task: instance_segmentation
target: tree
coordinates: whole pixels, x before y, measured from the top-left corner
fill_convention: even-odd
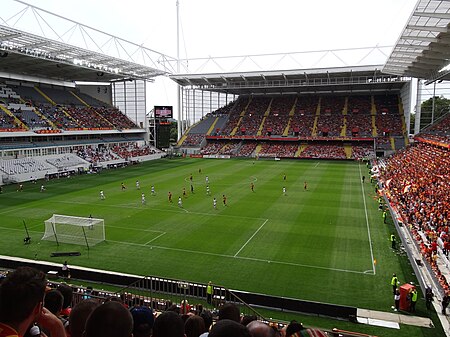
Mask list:
[[[421,105],[421,117],[420,130],[432,123],[445,114],[450,111],[450,99],[448,99],[443,96],[434,96],[434,117],[433,114],[433,97],[432,97],[425,101]]]

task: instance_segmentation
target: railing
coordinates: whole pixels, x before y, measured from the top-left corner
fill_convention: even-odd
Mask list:
[[[213,291],[211,303],[207,303],[207,284],[195,283],[149,276],[145,277],[132,283],[116,292],[115,296],[127,299],[131,297],[135,298],[141,302],[146,304],[156,310],[161,310],[161,304],[167,306],[173,303],[178,304],[189,302],[211,308],[216,308],[225,303],[233,303],[239,307],[242,314],[247,315],[254,315],[261,320],[266,320],[260,313],[251,306],[243,301],[241,298],[232,291],[222,286],[213,285]],[[158,299],[162,296],[169,299],[171,303],[163,303]]]

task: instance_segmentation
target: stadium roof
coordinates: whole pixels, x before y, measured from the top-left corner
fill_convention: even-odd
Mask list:
[[[414,77],[427,80],[431,82],[442,79],[450,81],[450,1],[424,0],[419,0],[383,69],[385,73]]]
[[[167,73],[155,68],[142,65],[78,47],[65,43],[56,41],[7,26],[0,25],[0,72],[15,73],[67,81],[109,81],[127,78],[149,80],[155,77]]]
[[[370,92],[379,91],[400,90],[409,79],[394,75],[388,75],[381,72],[382,65],[375,65],[371,66],[347,67],[313,69],[297,70],[224,73],[206,74],[190,74],[170,75],[170,78],[183,87],[189,87],[193,89],[199,89],[238,95],[261,94],[327,93],[352,92]]]

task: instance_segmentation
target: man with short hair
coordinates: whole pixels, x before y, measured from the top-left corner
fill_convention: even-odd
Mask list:
[[[130,312],[119,302],[111,301],[96,307],[87,320],[84,335],[86,337],[132,337],[133,319]]]
[[[172,311],[166,311],[159,315],[156,319],[153,326],[153,330],[152,337],[185,337],[184,323],[180,315]]]
[[[65,337],[65,331],[61,321],[47,309],[43,307],[43,301],[47,283],[44,273],[33,268],[27,267],[20,267],[8,275],[4,280],[0,286],[0,337],[11,336],[24,336],[30,326],[36,322],[44,329],[50,332],[51,337]]]
[[[89,316],[94,310],[96,308],[101,304],[93,299],[88,299],[80,302],[76,304],[70,312],[68,329],[71,337],[83,337],[83,333],[85,329],[86,322]]]
[[[269,325],[257,320],[251,322],[247,325],[247,329],[248,329],[252,337],[275,337],[276,335],[275,330],[269,326]]]

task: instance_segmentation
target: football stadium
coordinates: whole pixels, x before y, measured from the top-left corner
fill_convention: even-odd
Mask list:
[[[23,1],[15,0],[0,22],[0,336],[168,336],[398,336],[449,336],[450,272],[450,106],[446,84],[450,77],[450,5],[447,1],[418,0],[399,34],[395,45],[280,54],[193,58],[173,57],[136,43],[129,37],[122,38]],[[176,95],[153,105],[148,104],[151,88],[162,78],[175,88]],[[81,31],[84,42],[79,44],[69,37]],[[324,62],[330,55],[341,62],[337,66]],[[116,54],[106,50],[108,42],[115,46]],[[38,22],[40,29],[29,29],[32,20]],[[263,58],[270,58],[269,66],[260,67]],[[282,62],[303,59],[290,67]],[[237,69],[250,60],[250,66],[242,71]],[[226,60],[233,67],[218,66]]]

